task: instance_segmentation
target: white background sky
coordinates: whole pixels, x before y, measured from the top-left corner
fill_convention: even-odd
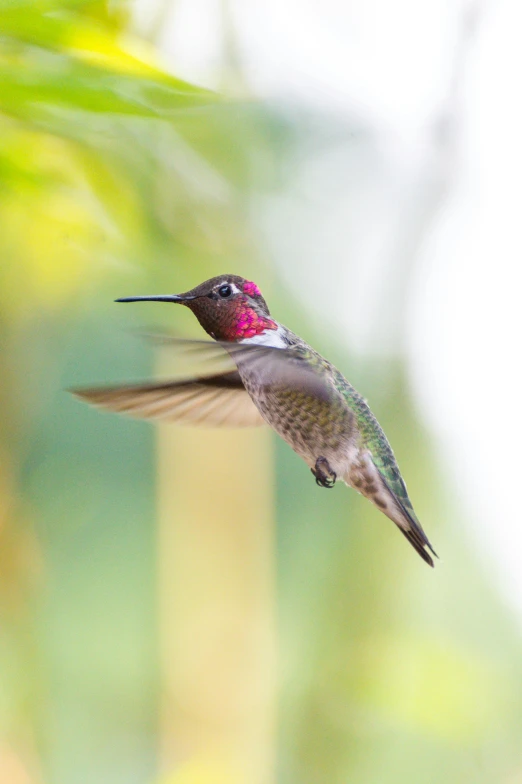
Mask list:
[[[259,225],[272,258],[290,282],[299,277],[303,306],[329,316],[351,349],[376,353],[406,351],[415,398],[439,448],[441,465],[469,523],[469,541],[491,565],[506,596],[522,613],[522,528],[518,490],[522,480],[520,452],[522,440],[520,408],[522,145],[521,81],[522,77],[522,6],[515,0],[475,3],[452,0],[234,0],[178,0],[164,15],[157,37],[167,63],[176,74],[211,87],[220,85],[223,64],[222,7],[227,7],[249,85],[255,96],[284,104],[300,105],[350,126],[364,127],[366,142],[347,138],[300,161],[284,191],[259,205]],[[404,314],[386,311],[386,294],[394,284],[403,287]],[[137,0],[136,24],[149,25],[161,3]]]

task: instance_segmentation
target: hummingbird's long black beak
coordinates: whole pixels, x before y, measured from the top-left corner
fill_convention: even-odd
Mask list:
[[[115,302],[125,302],[148,301],[168,302],[175,303],[181,303],[196,299],[196,296],[178,295],[148,295],[144,296],[129,297],[116,299]]]

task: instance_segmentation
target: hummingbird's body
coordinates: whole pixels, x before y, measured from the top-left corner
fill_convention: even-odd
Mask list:
[[[318,456],[324,457],[335,474],[341,478],[348,471],[357,451],[357,430],[354,424],[354,415],[350,402],[348,390],[354,391],[332,365],[303,341],[284,327],[278,324],[279,340],[276,344],[279,348],[289,349],[315,372],[319,373],[324,384],[330,388],[330,394],[322,398],[297,387],[264,383],[262,368],[251,368],[248,359],[244,367],[239,357],[237,361],[238,370],[247,391],[264,419],[292,448],[310,467],[314,468]]]
[[[153,417],[193,423],[240,426],[268,423],[310,467],[319,485],[331,488],[338,477],[369,499],[395,523],[425,561],[433,566],[433,561],[426,548],[434,552],[414,512],[392,451],[384,433],[365,401],[334,366],[287,328],[272,319],[265,301],[256,285],[237,276],[223,275],[205,282],[191,291],[181,295],[131,298],[123,301],[154,299],[182,303],[191,308],[204,328],[218,343],[171,340],[176,347],[207,354],[212,359],[227,353],[235,368],[217,373],[210,372],[189,380],[134,386],[79,391],[79,396],[103,407],[147,418]]]

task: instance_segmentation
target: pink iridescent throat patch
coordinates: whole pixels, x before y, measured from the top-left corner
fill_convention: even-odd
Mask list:
[[[259,315],[252,308],[247,308],[241,312],[235,326],[236,333],[234,338],[239,339],[250,338],[263,333],[266,330],[272,330],[277,329],[277,324],[269,318]]]
[[[244,293],[248,295],[253,297],[258,296],[262,296],[260,290],[257,285],[253,282],[249,281],[245,281],[243,288]]]

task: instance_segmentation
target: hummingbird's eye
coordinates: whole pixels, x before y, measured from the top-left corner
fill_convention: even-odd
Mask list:
[[[223,298],[227,298],[231,296],[232,292],[232,288],[229,284],[225,284],[220,287],[218,291],[219,295]]]

